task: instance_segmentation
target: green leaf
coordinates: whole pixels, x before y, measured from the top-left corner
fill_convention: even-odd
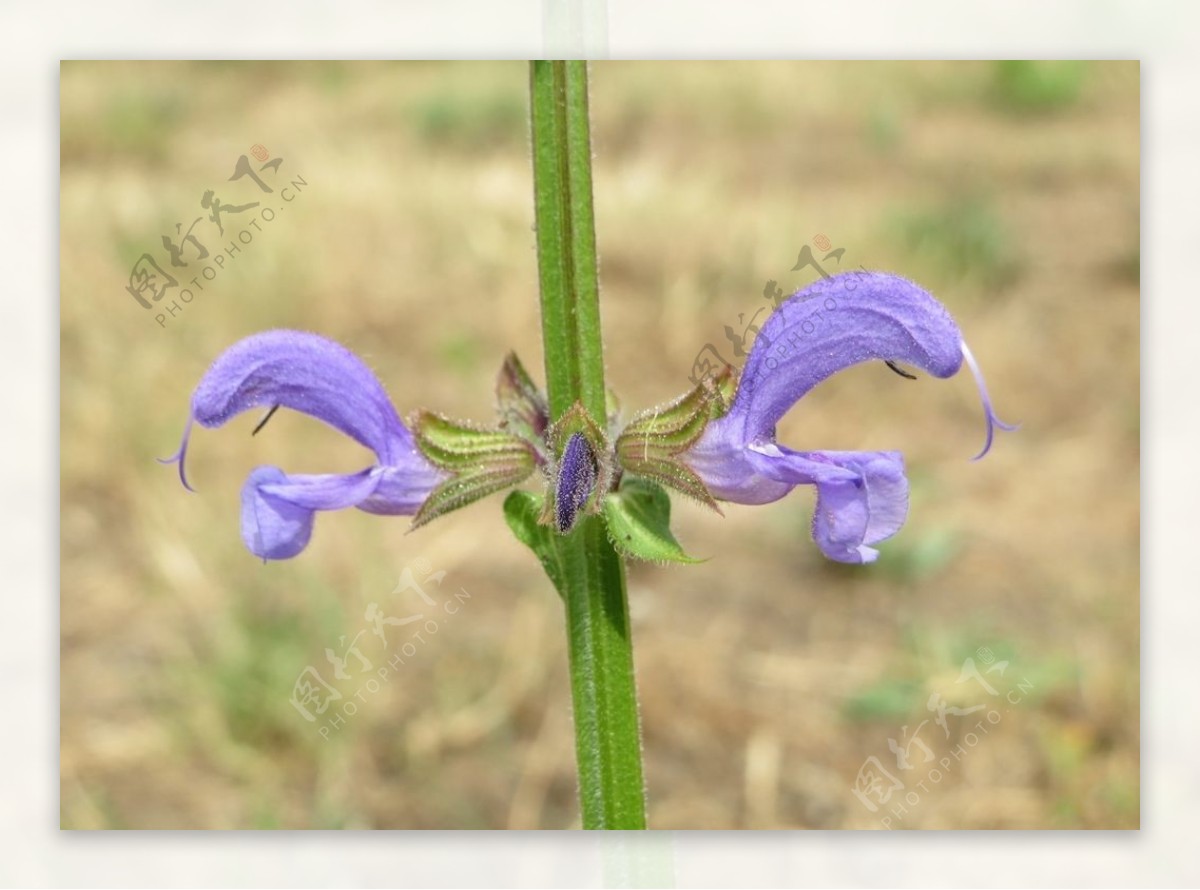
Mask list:
[[[608,525],[609,536],[617,550],[626,556],[653,561],[669,561],[685,563],[695,563],[704,561],[687,556],[669,529],[670,512],[670,498],[659,485],[640,479],[626,479],[619,492],[608,494],[604,501],[604,512]]]
[[[566,566],[560,544],[560,538],[552,528],[539,522],[539,517],[542,511],[542,497],[527,491],[512,491],[504,501],[504,515],[507,523],[517,539],[531,549],[540,561],[548,576],[561,596],[566,596]]]

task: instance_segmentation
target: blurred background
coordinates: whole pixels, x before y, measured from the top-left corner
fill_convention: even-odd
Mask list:
[[[866,266],[916,279],[950,306],[985,370],[1001,417],[1023,424],[976,464],[984,422],[971,379],[904,381],[876,362],[820,385],[780,423],[780,440],[796,448],[902,449],[913,481],[909,521],[870,567],[829,564],[809,540],[810,490],[761,508],[727,506],[724,519],[674,497],[676,534],[700,566],[632,565],[629,579],[653,828],[1137,828],[1139,823],[1139,71],[1137,63],[598,63],[591,67],[596,202],[608,379],[629,415],[679,395],[706,344],[737,365],[768,311],[767,282],[788,292],[816,279],[814,268],[791,271],[806,244],[828,272]],[[320,515],[312,543],[298,559],[263,566],[241,546],[238,492],[251,467],[272,463],[294,472],[354,472],[372,461],[355,443],[305,416],[282,411],[253,439],[254,415],[192,435],[189,494],[156,458],[176,450],[192,389],[210,361],[236,339],[271,326],[317,330],[365,356],[404,415],[418,406],[488,422],[495,374],[509,348],[541,379],[524,63],[63,63],[61,74],[61,823],[64,828],[567,828],[578,824],[562,607],[532,555],[507,532],[497,495],[421,529],[353,510]],[[374,632],[369,609],[423,621]]]

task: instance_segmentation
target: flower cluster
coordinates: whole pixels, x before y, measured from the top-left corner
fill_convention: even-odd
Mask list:
[[[1015,429],[997,419],[976,364],[948,310],[922,288],[900,277],[882,273],[847,273],[819,281],[782,302],[764,325],[735,387],[728,375],[711,379],[666,407],[640,414],[617,431],[588,417],[579,406],[551,425],[545,399],[513,355],[508,357],[497,386],[501,425],[488,430],[420,411],[405,426],[374,373],[351,351],[316,334],[284,330],[263,332],[235,343],[213,363],[193,393],[190,417],[175,461],[186,487],[185,461],[192,424],[217,428],[245,410],[283,406],[321,420],[373,451],[376,463],[355,474],[290,474],[270,465],[252,470],[242,491],[241,533],[248,550],[265,560],[291,558],[310,541],[315,513],[352,507],[382,515],[411,515],[417,525],[492,493],[518,484],[541,468],[549,490],[541,521],[568,534],[581,514],[600,511],[604,498],[628,477],[653,480],[717,508],[717,501],[759,505],[781,499],[799,484],[816,486],[812,536],[828,559],[861,564],[877,558],[873,545],[893,535],[907,518],[908,486],[899,452],[795,451],[775,442],[775,427],[780,418],[813,387],[845,367],[876,360],[909,365],[941,379],[954,375],[965,361],[977,380],[986,420],[985,454],[991,446],[995,428]]]

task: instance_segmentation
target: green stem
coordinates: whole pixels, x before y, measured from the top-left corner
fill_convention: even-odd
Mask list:
[[[544,346],[548,389],[552,419],[557,419],[578,399],[591,416],[603,427],[605,415],[605,396],[592,194],[591,163],[586,62],[531,61],[531,93],[536,223]]]
[[[552,420],[556,420],[578,401],[603,428],[607,423],[592,196],[587,70],[586,62],[536,61],[531,62],[531,110],[539,277],[547,386]],[[566,609],[582,822],[586,829],[640,829],[645,827],[644,783],[624,564],[609,541],[603,518],[594,514],[581,520],[573,531],[556,542],[562,568],[560,587]]]

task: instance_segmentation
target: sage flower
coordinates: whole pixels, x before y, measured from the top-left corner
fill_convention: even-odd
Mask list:
[[[797,484],[815,485],[817,498],[812,525],[812,538],[829,559],[847,563],[871,563],[879,553],[871,546],[895,534],[906,519],[909,487],[901,453],[894,451],[795,451],[775,442],[775,427],[780,418],[812,388],[840,370],[869,360],[900,361],[943,379],[954,375],[965,360],[975,377],[985,412],[986,441],[977,459],[989,451],[995,428],[1016,429],[997,419],[978,367],[947,309],[918,285],[892,274],[850,272],[820,280],[782,303],[762,327],[752,348],[727,411],[711,420],[691,446],[678,455],[678,461],[699,479],[715,499],[745,504],[764,504],[785,497]]]
[[[401,420],[377,377],[357,356],[339,344],[310,332],[274,330],[253,335],[234,344],[216,359],[200,381],[192,396],[190,414],[178,453],[163,462],[178,462],[181,482],[190,490],[184,465],[193,422],[214,429],[247,409],[287,407],[321,420],[374,452],[376,463],[354,474],[289,474],[274,466],[261,466],[249,473],[241,495],[241,534],[247,549],[263,559],[287,559],[300,553],[310,541],[316,512],[356,507],[370,513],[386,515],[415,515],[432,492],[450,476],[421,455],[410,431]]]
[[[827,558],[848,563],[872,562],[879,553],[871,546],[895,534],[907,517],[908,485],[899,451],[796,451],[776,443],[775,424],[810,389],[839,370],[867,360],[902,362],[942,378],[954,375],[965,361],[974,373],[984,406],[987,439],[979,458],[991,447],[995,428],[1014,429],[996,418],[980,372],[948,310],[924,290],[903,278],[883,273],[847,273],[817,282],[781,303],[760,330],[734,392],[727,377],[702,385],[666,408],[640,414],[624,428],[613,447],[605,431],[578,404],[549,426],[545,399],[513,354],[507,357],[496,384],[500,427],[484,428],[423,410],[413,414],[411,430],[401,421],[375,374],[351,351],[317,334],[278,329],[240,340],[218,357],[197,385],[180,449],[172,458],[186,487],[185,459],[193,423],[215,428],[248,409],[289,407],[323,421],[374,452],[376,463],[354,474],[291,475],[274,466],[261,466],[250,473],[242,490],[241,533],[248,550],[265,560],[291,558],[308,546],[316,512],[354,507],[374,514],[414,516],[413,527],[521,482],[541,466],[548,489],[539,521],[567,535],[581,515],[606,511],[611,521],[627,519],[614,501],[653,497],[640,488],[620,495],[618,470],[667,485],[718,509],[717,500],[760,505],[780,499],[801,483],[818,489],[811,534]],[[664,534],[658,558],[687,559]]]

